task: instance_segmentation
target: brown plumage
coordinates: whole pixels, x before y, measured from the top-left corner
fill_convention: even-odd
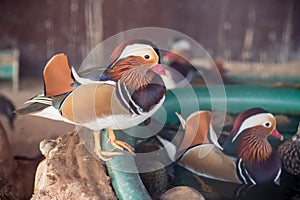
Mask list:
[[[115,94],[115,87],[111,85],[105,84],[87,84],[83,85],[75,90],[69,95],[65,99],[60,109],[62,116],[69,120],[79,124],[84,123],[103,117],[113,115],[130,115],[130,112],[126,109],[122,107]],[[83,104],[79,102],[86,102]]]
[[[45,96],[48,97],[59,95],[73,90],[72,84],[74,81],[71,74],[71,70],[70,70],[67,57],[65,54],[61,53],[52,57],[48,62],[45,68],[44,69],[43,75],[45,88],[44,89]],[[55,66],[60,66],[58,67]]]
[[[113,69],[109,70],[109,74],[115,82],[119,80],[120,82],[125,84],[129,89],[133,90],[142,89],[146,87],[151,81],[154,78],[155,74],[154,72],[149,70],[149,68],[146,68],[152,65],[148,62],[147,64],[144,59],[140,57],[130,56],[129,58],[125,59],[119,61]]]
[[[283,167],[286,171],[294,175],[300,175],[300,124],[299,122],[298,132],[290,139],[285,142],[279,146],[278,151],[278,153],[281,159]]]
[[[193,148],[183,155],[179,162],[182,165],[186,168],[198,174],[211,178],[219,180],[237,183],[242,183],[238,176],[236,172],[236,159],[232,157],[226,155],[218,148],[212,144],[203,144],[205,145],[200,145]]]
[[[202,144],[208,144],[210,143],[207,137],[207,134],[209,130],[209,126],[211,119],[211,112],[207,111],[203,111],[199,112],[196,112],[196,113],[189,116],[186,120],[185,130],[185,134],[182,140],[178,149],[178,152],[185,151],[187,148]],[[176,115],[179,116],[179,114]]]
[[[257,162],[262,162],[264,161],[271,155],[272,151],[272,147],[268,141],[267,140],[267,136],[269,136],[262,131],[266,129],[262,126],[258,126],[244,131],[238,143],[238,157],[250,163]]]

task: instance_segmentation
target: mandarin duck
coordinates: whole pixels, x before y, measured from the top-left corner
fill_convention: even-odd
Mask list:
[[[3,115],[8,121],[11,128],[13,129],[14,128],[15,112],[14,114],[15,107],[13,103],[6,97],[2,95],[0,95],[0,115]]]
[[[191,59],[191,55],[192,47],[189,41],[185,39],[181,38],[176,38],[169,44],[169,49],[162,58],[162,63],[167,66],[166,70],[167,76],[162,77],[165,83],[167,89],[172,89],[180,87],[184,87],[193,82],[196,74],[196,70],[193,66],[189,61]]]
[[[261,128],[263,127],[267,128],[271,126],[271,125],[276,126],[276,122],[275,124],[268,121],[267,120],[269,115],[273,120],[274,116],[273,115],[264,109],[256,107],[257,108],[251,108],[246,110],[242,112],[237,116],[233,125],[233,127],[230,134],[226,139],[223,145],[223,152],[228,155],[236,157],[237,155],[237,143],[239,142],[239,138],[245,130],[247,132],[249,128],[255,124],[258,125],[263,125],[257,128]],[[282,141],[283,137],[278,131],[274,131],[273,133],[272,131],[272,136]],[[262,123],[265,122],[265,124]],[[256,129],[251,129],[254,130]]]
[[[185,131],[182,141],[174,154],[174,147],[164,140],[160,139],[164,145],[171,159],[177,159],[178,164],[199,175],[218,180],[235,183],[244,184],[259,184],[269,182],[273,182],[278,183],[281,172],[281,163],[276,151],[273,150],[270,144],[267,140],[268,135],[278,137],[279,134],[276,128],[276,122],[274,116],[267,112],[252,116],[248,115],[248,118],[244,118],[244,122],[239,127],[236,133],[233,137],[237,142],[236,153],[236,157],[226,155],[222,150],[211,125],[211,111],[200,111],[192,114],[185,120],[179,115],[180,120]]]
[[[278,147],[278,153],[282,161],[283,169],[284,169],[291,174],[296,175],[296,176],[300,175],[300,124],[299,122],[298,130],[296,134],[290,139],[286,141]]]
[[[46,65],[43,73],[44,81],[44,93],[35,97],[26,103],[31,103],[26,107],[15,111],[20,114],[32,113],[35,115],[57,120],[61,120],[73,124],[89,128],[94,131],[95,152],[101,160],[107,161],[117,155],[123,154],[115,151],[105,152],[101,150],[99,135],[102,129],[108,129],[109,141],[115,148],[128,151],[133,153],[133,148],[125,142],[117,140],[114,134],[113,130],[125,129],[139,124],[148,118],[157,111],[164,101],[166,89],[160,76],[165,74],[164,69],[159,65],[160,57],[158,49],[152,42],[144,40],[131,40],[121,44],[113,51],[109,67],[100,75],[98,81],[91,80],[87,78],[80,77],[73,68],[69,68],[67,56],[63,54],[55,55]]]

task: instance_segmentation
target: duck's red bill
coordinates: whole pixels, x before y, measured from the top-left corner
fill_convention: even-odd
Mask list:
[[[154,67],[150,68],[157,73],[161,75],[167,76],[165,75],[167,75],[165,69],[159,64],[155,65]]]
[[[278,131],[277,129],[273,129],[275,130],[271,133],[271,137],[272,136],[282,141],[284,138]]]

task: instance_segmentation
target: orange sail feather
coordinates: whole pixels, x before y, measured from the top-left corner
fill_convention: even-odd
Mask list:
[[[60,95],[73,90],[75,88],[71,85],[75,82],[74,81],[72,77],[71,70],[69,66],[67,57],[66,55],[62,53],[63,54],[58,54],[52,57],[50,61],[47,64],[43,72],[45,89],[45,96],[48,97]]]

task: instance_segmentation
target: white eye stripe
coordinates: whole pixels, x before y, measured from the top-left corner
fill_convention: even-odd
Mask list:
[[[238,137],[240,133],[246,129],[256,126],[261,125],[265,125],[265,122],[269,122],[270,118],[274,119],[275,120],[274,116],[270,113],[259,113],[261,114],[254,115],[248,118],[243,122],[234,138],[233,137],[232,142]],[[271,122],[270,124],[269,128],[271,126]]]
[[[127,45],[122,52],[118,59],[119,60],[126,57],[131,56],[139,56],[143,57],[147,55],[149,55],[151,57],[152,54],[156,55],[158,59],[158,57],[154,51],[154,50],[150,45],[142,44],[134,44],[130,45]]]

